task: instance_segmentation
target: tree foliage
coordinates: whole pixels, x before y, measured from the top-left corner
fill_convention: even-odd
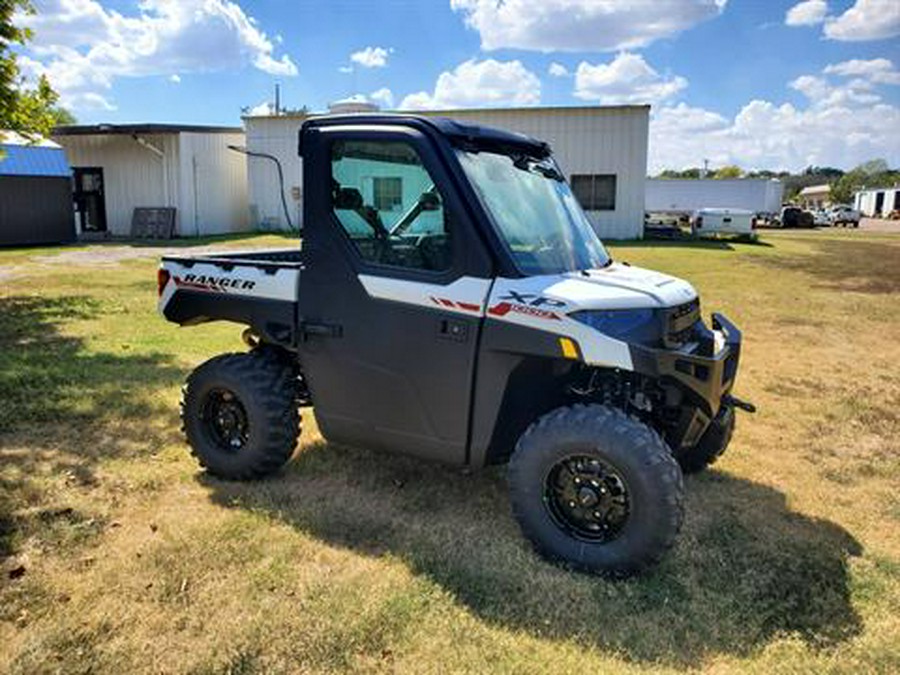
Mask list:
[[[727,165],[718,169],[713,173],[712,177],[717,180],[742,178],[744,172],[741,168],[735,165]]]
[[[30,138],[49,135],[55,125],[62,123],[71,123],[75,119],[69,112],[57,105],[58,97],[46,77],[41,76],[34,87],[27,87],[19,71],[14,47],[25,45],[31,37],[30,30],[15,25],[12,19],[17,10],[30,13],[34,11],[29,0],[0,0],[0,133],[5,130],[16,132]]]

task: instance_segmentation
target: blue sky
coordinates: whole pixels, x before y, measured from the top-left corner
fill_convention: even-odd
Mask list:
[[[231,0],[36,0],[37,16],[18,19],[34,28],[35,42],[20,57],[26,75],[46,73],[81,122],[179,122],[238,125],[242,106],[263,111],[278,81],[284,105],[323,110],[329,102],[351,96],[368,97],[386,107],[439,108],[522,105],[652,104],[650,170],[698,164],[705,156],[715,165],[735,162],[747,168],[800,168],[809,164],[848,166],[878,156],[900,166],[900,0],[506,0],[413,0],[304,2]]]

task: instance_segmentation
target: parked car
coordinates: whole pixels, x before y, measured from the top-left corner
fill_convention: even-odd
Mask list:
[[[825,227],[832,225],[832,221],[831,216],[829,212],[823,209],[819,209],[812,212],[814,221],[814,225],[818,227],[820,226]]]
[[[830,213],[832,224],[836,226],[844,226],[859,227],[859,224],[861,216],[860,212],[847,205],[839,205],[832,208]]]
[[[691,233],[695,236],[705,236],[717,234],[732,234],[748,236],[753,236],[753,221],[754,215],[752,211],[742,209],[720,208],[705,208],[695,211],[691,220]]]
[[[814,227],[814,218],[812,213],[796,206],[787,206],[782,208],[779,220],[781,227],[786,228],[791,228]]]

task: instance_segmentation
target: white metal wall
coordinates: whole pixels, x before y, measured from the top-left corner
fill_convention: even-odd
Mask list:
[[[588,212],[600,236],[611,239],[640,238],[643,230],[649,115],[649,106],[617,106],[608,107],[491,109],[426,112],[422,115],[445,116],[517,131],[549,142],[561,167],[566,174],[615,174],[617,178],[616,210]],[[245,121],[248,149],[278,156],[285,172],[286,196],[293,217],[299,218],[301,203],[299,199],[302,182],[301,162],[297,154],[298,133],[303,117],[247,117]],[[264,159],[248,158],[248,175],[250,206],[253,223],[261,227],[281,228],[285,225],[279,196],[276,170],[272,162]]]
[[[783,184],[780,180],[758,179],[717,180],[713,179],[648,179],[646,186],[646,210],[651,211],[676,211],[690,212],[703,208],[740,208],[762,213],[777,213],[780,209],[783,196]]]
[[[251,117],[245,119],[247,149],[276,156],[281,163],[284,176],[284,190],[290,216],[295,227],[302,221],[302,165],[298,152],[298,133],[304,117]],[[255,157],[246,157],[247,167],[250,218],[252,226],[263,229],[288,229],[279,192],[279,183],[276,165],[271,160]]]
[[[228,145],[244,146],[246,136],[242,133],[207,133],[181,132],[180,136],[179,167],[179,233],[185,236],[219,234],[248,230],[250,222],[247,181],[247,158],[242,154],[228,149]]]
[[[164,159],[137,143],[131,136],[115,135],[83,135],[61,136],[54,139],[64,147],[70,164],[73,168],[82,167],[103,167],[104,191],[108,231],[113,235],[126,236],[130,234],[133,208],[140,207],[178,206],[178,147],[177,136],[171,133],[141,136],[148,142],[165,153]]]

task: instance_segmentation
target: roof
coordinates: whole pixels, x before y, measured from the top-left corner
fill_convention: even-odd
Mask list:
[[[526,113],[613,112],[648,112],[652,106],[648,104],[623,104],[621,105],[566,106],[530,106],[506,107],[457,108],[411,111],[384,111],[396,114],[406,114],[428,116],[448,116],[456,114],[468,114],[517,112]],[[328,116],[328,113],[294,113],[286,114],[282,113],[278,115],[244,115],[241,119],[301,119]]]
[[[462,122],[444,117],[425,117],[413,114],[377,113],[352,113],[350,114],[326,115],[313,117],[304,122],[303,127],[312,126],[327,126],[349,122],[357,125],[374,124],[417,124],[421,126],[429,126],[456,142],[467,145],[473,145],[486,150],[497,150],[503,152],[513,148],[539,158],[550,154],[550,146],[546,143],[522,134],[482,125]]]
[[[105,124],[83,125],[69,125],[56,127],[53,132],[53,136],[102,135],[124,135],[147,134],[176,134],[184,132],[191,133],[243,133],[243,128],[237,127],[198,125],[147,123],[140,123],[136,124]]]
[[[47,139],[39,139],[30,143],[28,139],[11,132],[3,132],[0,138],[0,148],[4,156],[0,160],[0,175],[7,176],[25,176],[70,177],[71,171],[64,150],[57,144]]]
[[[806,195],[824,193],[830,193],[831,186],[828,184],[822,184],[820,185],[815,185],[806,187],[802,189],[799,193],[801,195]]]

